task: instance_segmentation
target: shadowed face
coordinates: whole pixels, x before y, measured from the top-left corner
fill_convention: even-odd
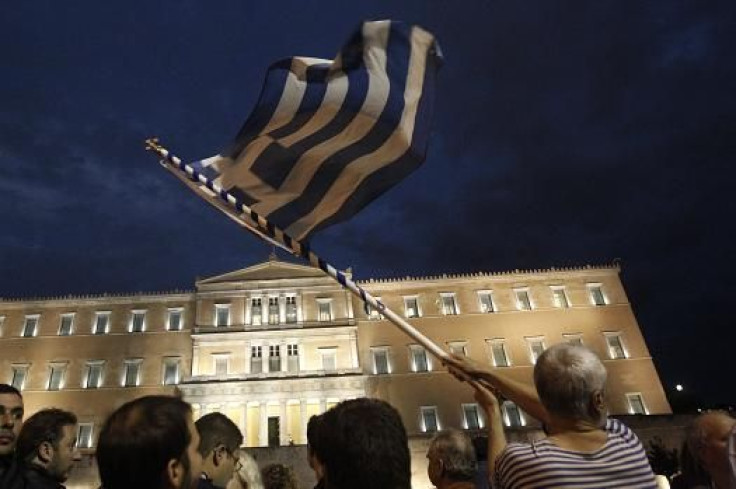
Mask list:
[[[59,482],[63,482],[67,480],[72,469],[74,461],[78,454],[76,446],[76,437],[77,425],[66,425],[62,427],[62,437],[53,448],[53,454],[47,468],[48,473]]]
[[[702,420],[701,425],[704,435],[704,439],[700,458],[706,471],[712,476],[729,470],[728,457],[728,439],[731,431],[736,425],[736,419],[732,418],[724,413],[713,413]]]
[[[0,395],[0,456],[8,455],[14,452],[16,441],[21,428],[22,420],[24,411],[22,399],[17,395],[13,393],[4,393]]]

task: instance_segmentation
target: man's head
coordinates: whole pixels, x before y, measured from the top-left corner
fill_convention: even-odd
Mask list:
[[[438,489],[442,489],[455,482],[474,480],[478,468],[476,454],[471,439],[465,434],[457,430],[447,430],[436,435],[432,440],[427,453],[428,465],[428,475],[430,480]]]
[[[163,396],[147,396],[128,402],[115,411],[106,421],[100,433],[96,455],[102,486],[106,489],[153,488],[165,488],[188,489],[195,486],[200,473],[201,457],[198,452],[199,436],[193,421],[190,405],[175,397]]]
[[[360,398],[352,400],[343,401],[322,415],[318,433],[319,458],[324,467],[324,481],[326,489],[365,489],[379,487],[389,489],[410,489],[410,458],[406,432],[398,412],[386,402],[376,399]]]
[[[276,463],[265,466],[261,471],[263,486],[266,489],[298,489],[299,485],[295,475],[292,469],[285,465]]]
[[[314,472],[317,480],[322,480],[324,473],[324,469],[320,457],[320,453],[318,432],[321,421],[321,415],[315,415],[310,417],[307,426],[307,451],[308,463],[310,467]]]
[[[687,434],[687,448],[710,478],[716,480],[728,480],[730,470],[728,458],[728,439],[732,429],[736,426],[736,420],[723,411],[712,411],[700,415],[691,425]]]
[[[0,384],[0,457],[7,456],[14,452],[17,438],[20,432],[24,410],[22,397],[19,391],[15,388],[6,384]]]
[[[212,480],[213,484],[219,487],[225,487],[232,477],[238,463],[240,446],[243,441],[243,437],[236,424],[223,414],[215,412],[199,418],[195,424],[200,436],[198,451],[202,458],[202,471]]]
[[[42,468],[49,476],[59,482],[64,482],[68,477],[77,454],[76,445],[77,417],[72,413],[58,409],[46,409],[36,413],[25,421],[18,436],[16,448],[16,457],[26,464]]]
[[[570,420],[586,421],[600,426],[605,422],[606,412],[605,396],[604,396],[607,372],[597,355],[586,347],[563,343],[555,345],[544,351],[537,361],[534,370],[534,382],[542,404],[551,415]]]

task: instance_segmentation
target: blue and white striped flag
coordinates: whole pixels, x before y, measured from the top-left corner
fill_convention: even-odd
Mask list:
[[[303,241],[319,229],[347,219],[418,167],[425,157],[433,108],[435,77],[442,56],[433,35],[419,27],[391,21],[364,22],[333,61],[296,56],[276,63],[269,68],[259,101],[230,148],[216,156],[190,164],[196,173],[210,181],[209,187],[247,206],[297,240]],[[242,214],[239,218],[249,222],[249,215]]]

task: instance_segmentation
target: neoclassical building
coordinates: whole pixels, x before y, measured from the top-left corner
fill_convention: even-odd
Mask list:
[[[316,268],[271,258],[267,262],[195,282],[193,291],[0,300],[0,382],[11,383],[23,391],[28,415],[48,405],[71,410],[79,416],[79,446],[88,453],[94,450],[96,433],[107,415],[121,404],[140,395],[181,393],[194,407],[196,415],[221,411],[241,427],[248,447],[304,444],[307,419],[344,399],[365,396],[382,398],[397,407],[412,438],[448,427],[472,430],[483,428],[484,420],[469,388],[454,380],[432,356],[374,310],[366,310],[361,302]],[[359,280],[359,284],[448,351],[469,356],[503,370],[509,375],[530,382],[534,361],[546,347],[563,341],[588,345],[603,359],[609,371],[609,401],[612,414],[669,414],[671,410],[615,265],[574,268]],[[506,426],[517,427],[532,422],[520,409],[508,402],[502,406]]]

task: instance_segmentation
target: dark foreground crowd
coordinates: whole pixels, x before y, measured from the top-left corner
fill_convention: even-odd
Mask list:
[[[488,473],[478,481],[478,465],[472,441],[462,431],[448,430],[435,435],[427,452],[429,480],[439,489],[522,488],[646,488],[669,487],[668,479],[653,474],[644,449],[635,434],[620,421],[607,417],[605,394],[607,371],[596,355],[584,347],[564,344],[551,347],[540,356],[534,368],[534,385],[524,384],[464,357],[451,357],[445,361],[451,373],[471,386],[488,422]],[[222,413],[210,413],[194,422],[190,405],[176,397],[148,396],[126,403],[109,416],[100,432],[96,452],[97,464],[103,489],[298,489],[298,483],[290,467],[276,463],[253,471],[254,460],[240,449],[244,439],[237,426]],[[361,398],[344,401],[321,415],[312,417],[307,425],[308,461],[318,481],[317,489],[410,489],[411,468],[407,435],[398,412],[383,400]],[[24,420],[22,395],[13,387],[0,383],[0,489],[62,489],[76,457],[77,416],[61,409],[44,409]],[[710,412],[697,417],[688,432],[682,475],[671,482],[673,488],[736,488],[735,469],[736,420],[722,412]],[[542,423],[546,436],[531,443],[506,443],[498,398],[508,398]]]

